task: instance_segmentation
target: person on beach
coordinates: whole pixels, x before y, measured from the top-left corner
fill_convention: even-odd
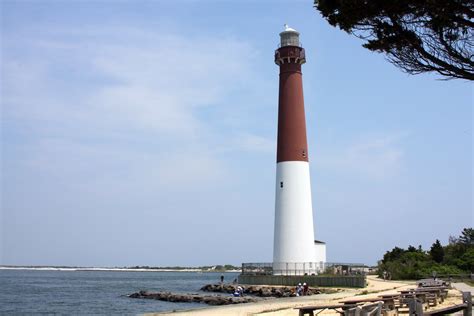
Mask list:
[[[242,297],[243,295],[243,288],[240,286],[238,286],[235,290],[233,294],[234,297]]]
[[[303,296],[306,296],[308,294],[309,286],[305,283],[303,283]]]
[[[302,285],[301,284],[300,282],[296,287],[296,295],[297,297],[302,295],[303,289]]]
[[[224,277],[223,273],[220,277],[220,282],[223,283],[224,281]]]

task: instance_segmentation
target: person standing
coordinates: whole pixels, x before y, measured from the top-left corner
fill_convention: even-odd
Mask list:
[[[220,282],[223,283],[224,281],[224,276],[222,273],[220,277]]]

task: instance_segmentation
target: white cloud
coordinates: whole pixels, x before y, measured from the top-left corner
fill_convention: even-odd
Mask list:
[[[22,157],[29,166],[63,176],[72,175],[78,179],[83,177],[83,171],[91,170],[94,174],[116,179],[110,167],[116,165],[127,169],[131,184],[152,174],[161,180],[154,184],[167,186],[198,181],[202,187],[206,182],[212,182],[228,172],[216,154],[216,148],[228,146],[228,140],[242,134],[238,129],[219,131],[215,130],[218,122],[200,117],[202,107],[227,107],[238,112],[235,106],[245,102],[229,99],[229,95],[239,89],[248,90],[254,89],[250,83],[259,76],[251,69],[255,50],[245,41],[220,37],[193,38],[179,34],[163,35],[159,32],[123,28],[118,30],[66,30],[46,32],[39,38],[23,35],[6,39],[2,76],[3,111],[6,120],[31,128],[29,144],[22,147]],[[269,145],[266,139],[246,133],[232,150],[267,150]],[[141,138],[153,141],[145,147]],[[137,142],[140,146],[128,146]]]
[[[210,105],[231,106],[222,100],[228,93],[239,87],[245,86],[245,81],[253,77],[251,69],[252,55],[243,52],[253,51],[246,42],[222,38],[190,38],[179,35],[162,36],[159,32],[154,33],[132,29],[120,31],[122,35],[119,41],[111,34],[99,32],[101,38],[80,36],[76,29],[70,32],[73,36],[61,41],[21,39],[22,44],[13,45],[38,54],[16,55],[14,51],[6,50],[4,77],[5,110],[7,115],[22,118],[61,121],[67,120],[71,123],[98,125],[106,124],[109,128],[135,128],[160,132],[169,132],[178,136],[205,132],[206,128],[195,115],[196,107]]]

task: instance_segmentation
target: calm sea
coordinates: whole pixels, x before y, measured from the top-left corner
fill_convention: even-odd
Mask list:
[[[192,303],[175,303],[141,299],[132,299],[125,296],[140,290],[198,293],[201,286],[210,283],[215,283],[219,281],[220,273],[168,272],[131,272],[87,271],[48,271],[26,270],[0,270],[0,315],[9,314],[15,315],[22,314],[85,314],[89,315],[120,314],[133,315],[154,312],[204,307],[207,305]],[[230,282],[237,277],[237,273],[224,273],[225,281]]]

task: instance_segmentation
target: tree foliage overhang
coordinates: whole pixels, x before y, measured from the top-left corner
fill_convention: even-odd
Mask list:
[[[407,73],[414,74],[429,72],[436,72],[442,75],[444,79],[459,78],[469,80],[474,80],[474,0],[323,0],[314,0],[314,6],[331,25],[335,26],[366,41],[362,46],[372,51],[386,53],[389,61]]]

